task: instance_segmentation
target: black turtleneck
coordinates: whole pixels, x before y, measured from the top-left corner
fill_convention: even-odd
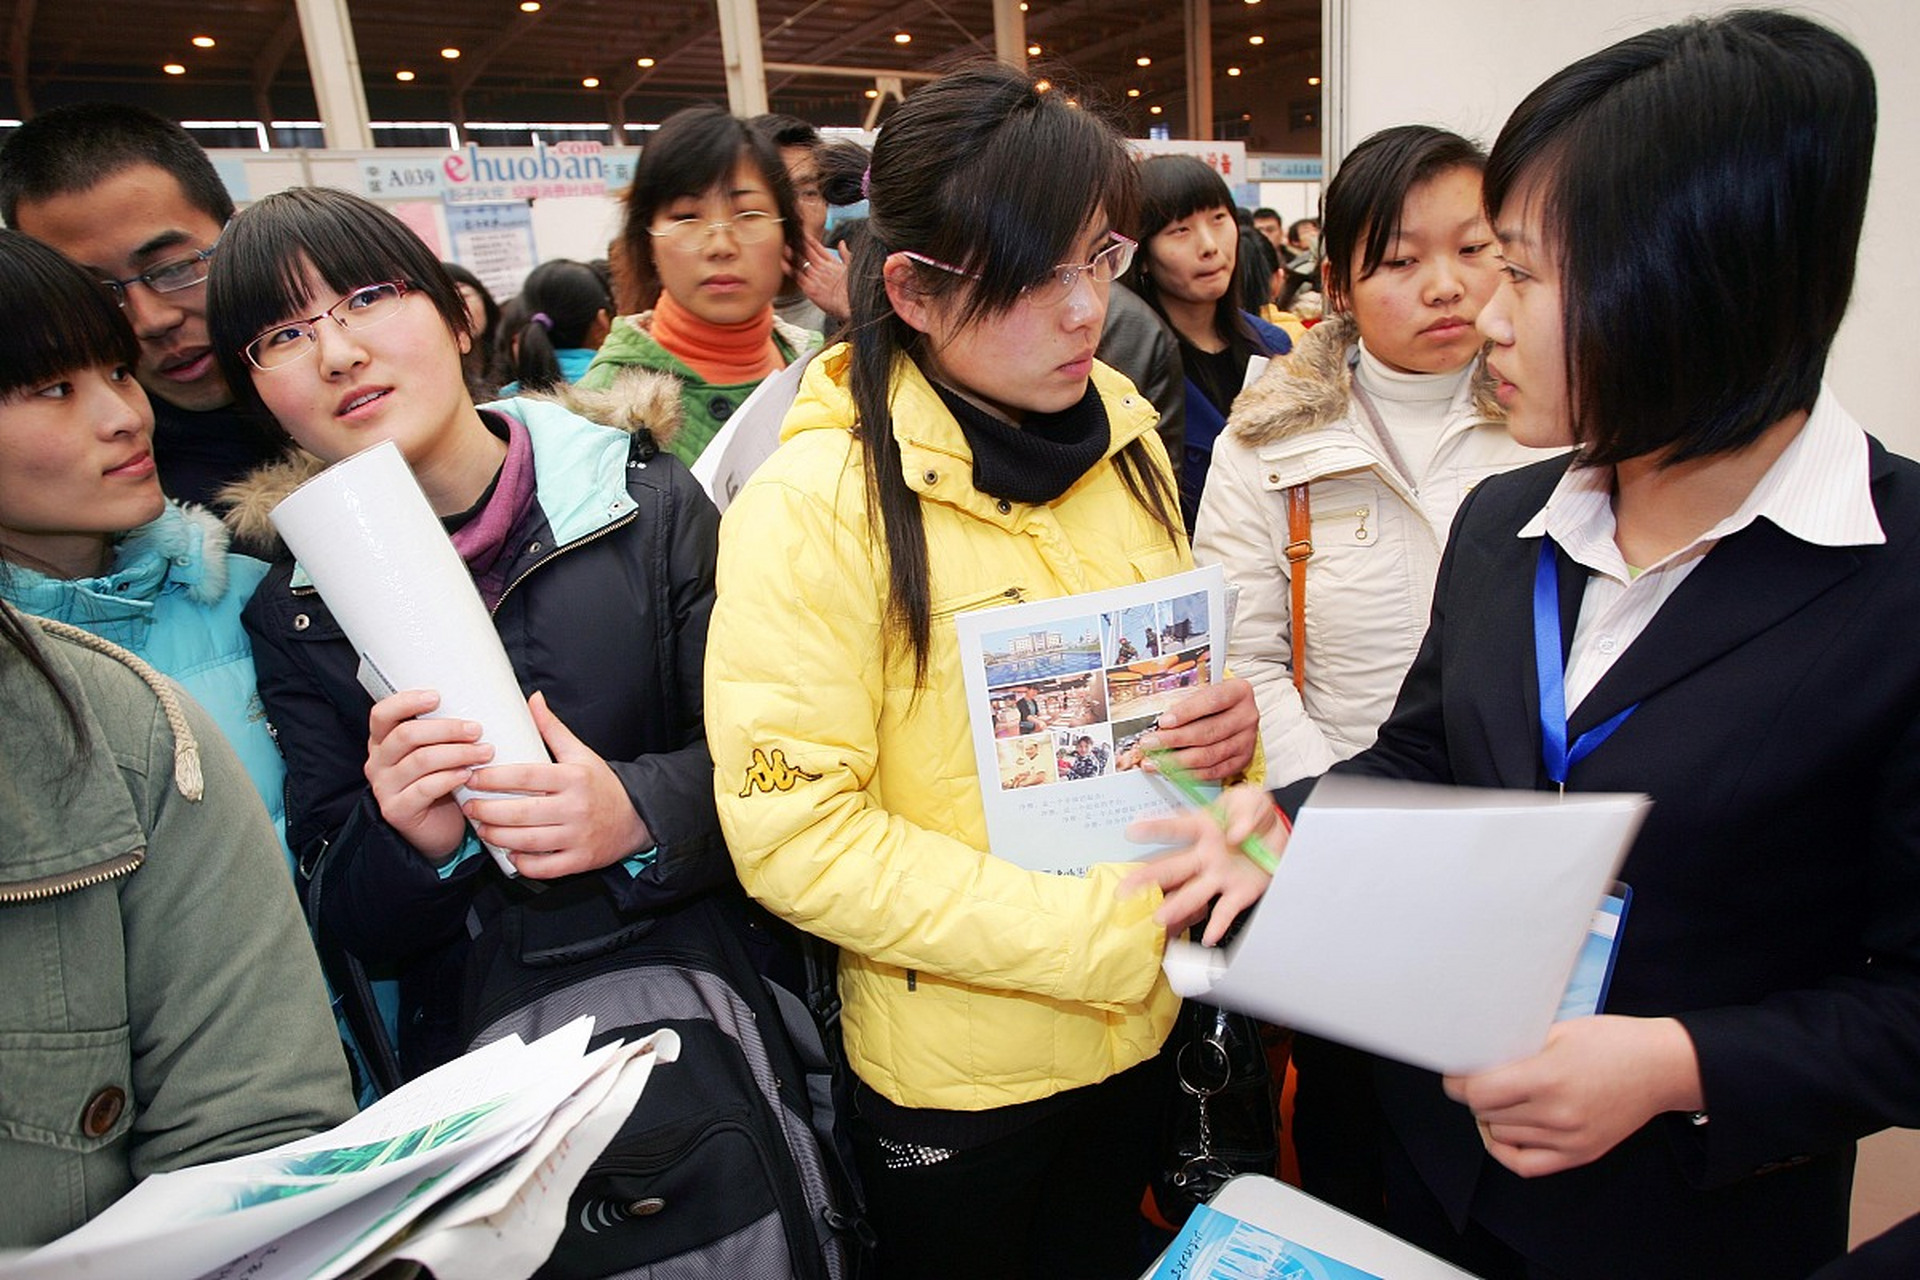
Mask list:
[[[1112,436],[1103,401],[1090,381],[1080,402],[1058,413],[1028,413],[1018,427],[997,417],[936,382],[933,387],[955,417],[973,455],[973,487],[990,496],[1028,504],[1046,504],[1061,496],[1107,454]]]

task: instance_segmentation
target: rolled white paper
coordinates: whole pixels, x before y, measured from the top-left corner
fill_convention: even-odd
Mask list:
[[[361,681],[372,690],[434,689],[441,699],[433,717],[473,720],[482,725],[482,740],[494,746],[493,764],[548,763],[550,759],[486,607],[462,561],[396,445],[389,440],[344,460],[304,483],[270,512],[271,520],[361,657]],[[506,875],[517,874],[503,849],[486,846]],[[462,787],[458,799],[496,794]]]

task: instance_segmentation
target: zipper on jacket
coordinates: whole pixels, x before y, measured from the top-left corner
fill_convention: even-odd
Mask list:
[[[496,616],[500,608],[515,589],[534,573],[569,552],[597,541],[637,519],[640,513],[637,507],[625,516],[604,526],[590,534],[558,548],[542,559],[537,561],[510,583],[495,602],[489,616]]]
[[[40,901],[66,893],[93,887],[131,874],[143,864],[146,850],[142,847],[99,864],[73,871],[0,886],[0,904],[20,904]]]
[[[1354,535],[1358,540],[1367,541],[1371,536],[1367,526],[1371,513],[1370,506],[1361,506],[1350,510],[1341,510],[1329,512],[1317,512],[1312,516],[1311,523],[1316,524],[1338,520],[1353,519],[1359,521]]]

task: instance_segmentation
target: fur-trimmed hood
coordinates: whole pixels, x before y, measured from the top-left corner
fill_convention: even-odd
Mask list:
[[[609,387],[593,391],[565,383],[548,392],[529,392],[495,404],[504,407],[515,400],[551,404],[595,424],[635,435],[648,435],[657,447],[662,446],[679,430],[682,414],[679,382],[670,375],[637,368],[623,369]],[[262,466],[220,491],[219,500],[227,507],[225,522],[236,540],[246,546],[280,548],[279,538],[268,517],[273,508],[303,483],[324,471],[328,464],[309,452],[292,448],[279,460]]]
[[[1335,425],[1349,416],[1352,399],[1352,371],[1349,360],[1359,336],[1357,326],[1350,316],[1336,315],[1311,328],[1289,356],[1272,360],[1258,382],[1236,400],[1225,430],[1232,437],[1254,448],[1266,447],[1294,435]],[[1477,358],[1471,387],[1475,414],[1481,421],[1504,424],[1507,414],[1494,395],[1495,381],[1486,369],[1484,355]]]

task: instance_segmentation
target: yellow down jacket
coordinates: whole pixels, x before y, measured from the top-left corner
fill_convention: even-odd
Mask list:
[[[1160,973],[1164,931],[1152,922],[1158,891],[1116,899],[1123,866],[1096,866],[1085,879],[1036,873],[990,856],[953,622],[958,613],[1151,580],[1191,567],[1190,553],[1130,497],[1111,455],[1142,436],[1156,466],[1167,466],[1152,406],[1120,375],[1097,363],[1092,374],[1112,426],[1108,456],[1050,505],[1004,503],[973,488],[971,454],[959,426],[915,365],[902,358],[894,369],[893,412],[906,481],[921,497],[931,569],[932,630],[927,686],[914,696],[911,646],[886,628],[887,561],[868,511],[844,346],[816,358],[785,421],[783,445],[742,490],[724,517],[706,676],[706,715],[721,822],[745,889],[777,914],[839,945],[846,1046],[856,1072],[874,1089],[901,1106],[982,1111],[1097,1082],[1155,1055],[1170,1030],[1178,1003]]]

